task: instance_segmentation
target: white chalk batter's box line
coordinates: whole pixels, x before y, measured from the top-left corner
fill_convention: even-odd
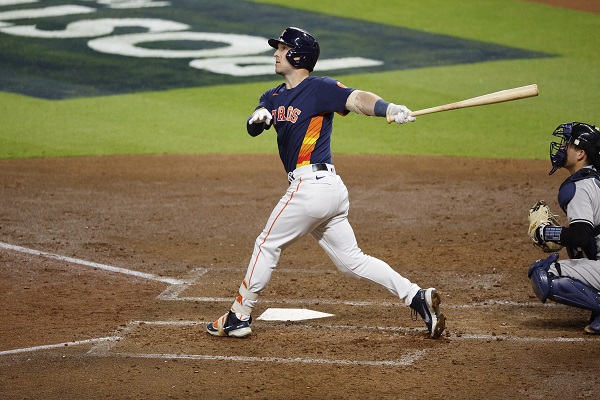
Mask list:
[[[196,283],[198,279],[210,271],[208,268],[200,267],[191,271],[186,278],[182,279],[171,278],[133,270],[79,259],[0,242],[0,248],[27,254],[63,261],[68,263],[140,278],[148,280],[166,283],[170,285],[156,297],[161,300],[173,301],[208,302],[231,302],[233,298],[199,297],[186,297],[181,295],[185,290]],[[260,302],[265,304],[310,305],[320,304],[333,305],[363,306],[367,307],[376,306],[394,307],[392,306],[405,307],[398,301],[394,302],[380,301],[360,301],[325,299],[289,299],[271,300],[264,298]],[[444,307],[449,309],[458,308],[491,307],[496,307],[500,305],[511,306],[545,307],[554,305],[553,303],[545,304],[538,302],[525,302],[498,300],[488,300],[483,302],[460,305],[445,305]],[[289,270],[282,269],[278,272],[302,272],[296,269]],[[306,270],[315,273],[320,271]],[[229,270],[237,270],[239,269],[227,268]]]

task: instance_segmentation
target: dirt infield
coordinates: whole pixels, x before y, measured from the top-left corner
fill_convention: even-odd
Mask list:
[[[600,3],[596,0],[528,0],[530,1],[547,4],[547,5],[578,10],[588,12],[596,13],[600,13]]]
[[[207,323],[225,311],[242,280],[254,241],[288,182],[276,156],[210,156],[155,156],[14,160],[0,160],[0,319],[0,399],[50,399],[325,398],[461,399],[472,398],[597,398],[600,381],[600,339],[582,334],[589,313],[555,304],[542,305],[533,295],[525,272],[532,261],[544,255],[532,247],[526,234],[526,211],[537,199],[545,199],[557,210],[555,191],[565,175],[547,177],[548,161],[491,160],[442,157],[336,156],[336,167],[351,192],[351,220],[363,251],[386,260],[405,276],[425,287],[434,285],[442,291],[448,322],[448,333],[438,341],[425,338],[422,322],[411,321],[409,310],[381,288],[342,276],[310,237],[296,244],[284,256],[255,312],[255,318],[269,308],[303,308],[335,314],[331,317],[297,322],[254,321],[254,335],[247,339],[213,338],[204,332]]]

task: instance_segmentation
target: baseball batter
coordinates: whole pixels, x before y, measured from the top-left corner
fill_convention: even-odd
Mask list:
[[[537,204],[530,211],[530,235],[535,244],[548,251],[559,251],[562,246],[566,247],[569,259],[559,261],[557,252],[545,259],[536,261],[530,268],[528,275],[532,282],[533,289],[539,299],[545,303],[547,299],[571,306],[592,311],[589,323],[583,330],[589,334],[600,334],[600,145],[600,130],[593,125],[577,122],[560,124],[552,134],[560,138],[561,142],[552,142],[550,154],[552,166],[550,175],[560,168],[565,168],[571,175],[559,186],[558,201],[568,220],[568,226],[560,226],[549,210],[545,210]],[[552,216],[547,219],[539,217],[540,213]]]
[[[331,78],[310,76],[320,54],[319,44],[312,35],[302,29],[291,27],[284,30],[279,39],[269,39],[268,44],[274,48],[275,72],[284,78],[284,83],[265,92],[260,98],[259,103],[246,125],[249,134],[254,137],[273,127],[276,132],[280,158],[288,175],[289,187],[272,212],[263,231],[256,240],[247,271],[231,309],[207,327],[208,334],[219,336],[244,337],[251,334],[251,314],[261,292],[267,285],[283,251],[307,234],[312,236],[342,273],[379,284],[395,295],[423,319],[432,338],[439,338],[445,328],[445,317],[440,311],[441,298],[435,288],[423,289],[399,274],[385,262],[365,254],[359,248],[352,228],[348,220],[349,202],[347,188],[333,166],[330,142],[334,113],[345,115],[351,112],[370,116],[389,117],[399,124],[415,121],[407,107],[386,102],[374,93],[348,88]]]

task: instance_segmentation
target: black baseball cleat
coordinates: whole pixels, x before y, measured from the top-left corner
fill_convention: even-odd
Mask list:
[[[445,322],[446,318],[439,308],[441,302],[441,298],[437,290],[433,288],[421,289],[413,298],[410,307],[413,311],[413,319],[416,320],[416,314],[419,314],[425,323],[432,339],[436,339],[440,337],[445,328]]]
[[[588,334],[596,335],[600,335],[600,314],[592,313],[589,323],[584,329],[584,332]]]
[[[227,313],[220,317],[215,321],[207,325],[207,332],[214,336],[228,336],[242,338],[250,335],[252,331],[250,325],[252,321],[252,316],[246,321],[239,320],[233,311],[228,311]]]

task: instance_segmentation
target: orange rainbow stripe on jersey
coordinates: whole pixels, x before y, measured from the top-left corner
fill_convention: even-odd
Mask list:
[[[296,168],[306,165],[309,165],[312,153],[314,150],[317,141],[320,136],[323,122],[323,116],[317,116],[312,118],[310,122],[299,152],[297,161]]]

